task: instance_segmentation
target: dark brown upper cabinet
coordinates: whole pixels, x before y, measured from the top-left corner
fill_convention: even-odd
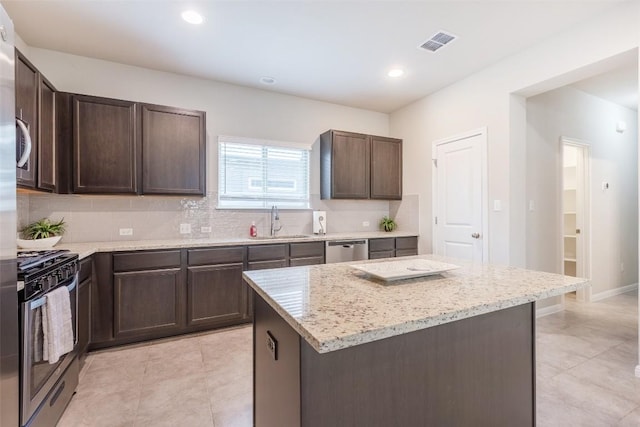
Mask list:
[[[370,143],[367,135],[330,130],[321,135],[321,199],[368,199],[370,195]]]
[[[56,166],[58,149],[56,141],[56,89],[21,52],[16,49],[15,54],[16,116],[28,129],[32,146],[30,155],[25,165],[17,168],[17,187],[54,192],[57,188]],[[19,159],[26,148],[26,140],[16,124],[16,152]]]
[[[39,111],[38,118],[39,126],[37,157],[37,185],[38,189],[52,191],[56,190],[57,180],[56,174],[57,156],[56,129],[56,91],[53,85],[41,74],[39,74],[39,97],[38,101]]]
[[[370,194],[370,199],[398,200],[402,198],[402,141],[398,139],[374,136],[370,136],[371,150],[371,173],[370,177],[371,181]]]
[[[320,161],[321,199],[376,199],[393,200],[402,198],[402,140],[334,130],[330,130],[320,136],[321,148]]]
[[[205,118],[204,112],[83,95],[58,93],[58,122],[61,145],[73,145],[69,150],[73,154],[68,163],[72,164],[72,184],[66,192],[98,194],[154,194],[177,195],[205,195],[206,167],[205,143],[206,139]],[[59,178],[64,189],[64,177]],[[63,153],[60,168],[65,161]]]
[[[136,104],[133,102],[80,95],[74,95],[72,100],[73,118],[73,193],[136,193],[138,188],[139,153],[138,132],[136,121]]]
[[[36,175],[38,144],[38,106],[39,74],[37,69],[16,49],[15,54],[15,115],[28,129],[32,146],[30,155],[25,165],[16,169],[17,186],[21,187],[35,189],[37,185],[37,175]],[[17,158],[18,160],[26,148],[26,141],[16,123],[16,148]]]
[[[200,111],[194,111],[154,105],[142,104],[140,108],[142,117],[142,168],[143,172],[142,189],[142,194],[182,194],[205,195],[205,142],[206,138],[205,121],[205,113]]]

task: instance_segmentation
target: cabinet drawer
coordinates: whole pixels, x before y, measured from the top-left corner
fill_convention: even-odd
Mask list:
[[[125,253],[115,253],[113,256],[113,270],[116,272],[162,268],[179,268],[181,263],[179,250],[172,250],[170,251],[152,251]]]
[[[290,265],[291,267],[300,266],[315,265],[324,264],[325,262],[324,255],[319,257],[296,258],[291,258],[290,261]]]
[[[80,261],[79,270],[79,282],[81,283],[86,280],[92,277],[92,257],[88,257]]]
[[[287,260],[277,260],[275,261],[271,261],[249,262],[248,265],[248,270],[258,270],[265,269],[278,268],[287,267]]]
[[[325,242],[301,242],[299,243],[290,243],[290,257],[293,258],[318,257],[324,257]]]
[[[396,249],[404,250],[407,249],[417,249],[417,237],[413,236],[411,237],[399,237],[395,239]]]
[[[369,259],[374,259],[391,258],[395,256],[395,251],[393,250],[389,250],[385,251],[381,251],[371,252],[369,254]]]
[[[380,251],[386,251],[395,249],[395,238],[382,238],[378,239],[369,239],[369,252]]]
[[[188,249],[188,266],[200,265],[223,264],[238,263],[242,263],[244,259],[244,247],[220,247],[222,248]]]
[[[277,244],[273,245],[264,245],[248,246],[248,262],[257,261],[279,260],[286,259],[288,254],[288,244]]]
[[[417,249],[403,249],[401,250],[397,250],[395,251],[396,257],[410,256],[417,255]]]

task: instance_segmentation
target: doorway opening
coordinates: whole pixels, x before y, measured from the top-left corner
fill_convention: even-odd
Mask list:
[[[590,211],[590,145],[571,138],[561,137],[562,151],[562,191],[561,195],[562,217],[562,272],[566,275],[578,277],[590,278],[590,220],[589,215]],[[581,289],[576,292],[576,300],[581,301],[591,301],[590,287]]]

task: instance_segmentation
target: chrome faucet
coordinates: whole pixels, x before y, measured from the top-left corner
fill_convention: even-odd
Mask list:
[[[280,223],[279,215],[277,206],[273,205],[271,209],[271,237],[275,237],[277,232],[281,230],[282,229],[282,225]]]

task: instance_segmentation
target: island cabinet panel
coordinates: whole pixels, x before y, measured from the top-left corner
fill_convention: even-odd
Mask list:
[[[254,403],[255,425],[264,427],[285,426],[323,427],[328,426],[480,426],[535,426],[535,323],[533,303],[526,304],[425,329],[322,354],[314,349],[300,336],[260,297],[256,296],[254,331],[254,350],[255,364]],[[276,360],[267,344],[268,333],[276,342]]]
[[[255,300],[254,346],[253,350],[254,362],[254,425],[262,427],[301,427],[300,348],[300,337],[263,299],[256,295]],[[270,339],[275,344],[275,348],[270,349],[268,343]],[[323,424],[327,426],[348,424]],[[351,392],[356,393],[356,389]]]
[[[141,104],[142,122],[142,148],[143,169],[142,194],[182,194],[205,195],[205,113],[200,111],[194,111],[154,105]]]
[[[398,139],[374,136],[371,136],[371,188],[370,195],[371,199],[398,200],[402,199],[402,140]]]
[[[15,52],[15,113],[16,117],[22,120],[28,128],[32,144],[32,148],[30,156],[24,166],[16,169],[16,179],[18,187],[35,188],[37,183],[37,177],[36,172],[37,164],[38,140],[38,105],[39,75],[38,71],[26,58],[22,53],[17,50]],[[16,126],[16,152],[22,154],[25,148],[25,142],[20,131]]]
[[[127,101],[79,95],[73,95],[73,193],[136,193],[138,189],[139,154],[138,129],[136,121],[136,103]]]

